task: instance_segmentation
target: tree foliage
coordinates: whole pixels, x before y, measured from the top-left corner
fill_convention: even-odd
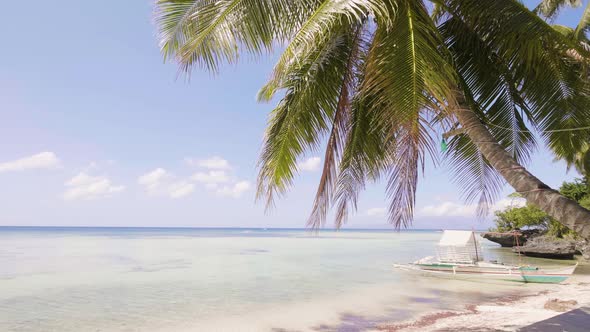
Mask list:
[[[522,207],[510,207],[502,211],[496,211],[495,214],[496,219],[495,220],[496,226],[495,231],[501,232],[505,232],[518,229],[531,228],[539,228],[546,229],[549,227],[550,219],[547,214],[535,207],[530,205]]]
[[[567,228],[538,208],[532,205],[528,204],[521,207],[511,205],[501,211],[495,211],[495,227],[490,231],[505,232],[520,229],[539,229],[546,232],[550,235],[557,237],[562,237],[571,233]],[[582,179],[576,179],[571,182],[563,182],[559,190],[561,194],[580,203],[584,208],[590,208],[590,194],[586,178]],[[521,197],[511,193],[510,197],[515,198]]]
[[[579,64],[568,56],[572,51],[585,58],[589,53],[585,48],[554,28],[517,0],[430,0],[157,0],[155,13],[163,57],[176,61],[184,74],[199,66],[216,74],[223,63],[236,63],[243,54],[257,57],[278,49],[283,50],[265,86],[260,91],[258,100],[269,101],[278,95],[280,99],[270,115],[260,158],[257,197],[272,206],[274,199],[288,192],[298,171],[297,161],[308,153],[324,149],[324,166],[309,222],[314,228],[323,225],[330,208],[336,207],[336,226],[344,223],[350,211],[354,212],[359,195],[369,181],[386,178],[386,194],[389,200],[389,221],[398,226],[407,226],[412,220],[418,180],[428,159],[438,163],[441,156],[435,145],[445,131],[459,128],[455,101],[457,94],[466,96],[468,105],[497,141],[517,162],[526,163],[539,142],[565,154],[579,150],[582,134],[590,137],[590,131],[578,134],[578,139],[558,130],[590,125],[590,85]],[[449,139],[448,150],[441,155],[453,172],[455,181],[462,187],[467,202],[478,201],[481,212],[497,198],[504,181],[476,146],[494,142],[475,142],[463,131]],[[546,12],[552,15],[562,3],[545,5]],[[532,135],[538,130],[540,139]]]
[[[558,147],[554,150],[557,159],[564,160],[567,164],[568,170],[573,168],[581,174],[585,176],[590,174],[590,141],[585,132],[569,132],[569,139],[576,142],[575,149],[562,149]],[[557,24],[552,25],[554,29],[582,47],[586,50],[590,50],[590,41],[588,38],[587,33],[590,27],[590,2],[588,2],[576,27],[570,27]],[[551,22],[564,7],[578,7],[582,5],[582,1],[578,0],[544,0],[536,7],[535,11]],[[570,51],[569,55],[572,59],[580,63],[581,67],[586,69],[585,76],[589,77],[588,66],[589,62],[587,57],[582,56],[574,51]]]
[[[491,231],[501,232],[505,232],[522,229],[539,229],[546,232],[551,235],[558,237],[562,237],[567,234],[569,234],[569,230],[537,207],[530,205],[522,207],[516,207],[508,208],[502,211],[495,211],[495,221],[496,227]]]
[[[588,196],[589,192],[588,182],[587,178],[577,178],[571,182],[563,182],[559,190],[561,194],[571,199],[579,202]]]

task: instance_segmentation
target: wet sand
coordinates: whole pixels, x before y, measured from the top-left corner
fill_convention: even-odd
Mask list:
[[[586,326],[590,326],[590,315],[585,314],[586,308],[590,306],[590,275],[576,275],[561,284],[541,285],[531,285],[531,290],[536,290],[534,293],[501,297],[494,300],[476,305],[466,305],[464,310],[444,311],[433,312],[422,316],[415,320],[381,325],[377,327],[376,331],[398,332],[437,331],[515,331],[523,328],[527,331],[545,331],[546,327],[541,326],[552,326],[560,331],[567,329],[549,321],[544,321],[561,315],[565,312],[576,313],[574,322],[570,317],[571,323],[580,325],[580,321],[587,320]],[[567,321],[567,315],[562,319],[556,318],[555,321]]]

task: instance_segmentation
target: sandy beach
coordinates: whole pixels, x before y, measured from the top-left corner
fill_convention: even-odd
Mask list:
[[[380,326],[376,331],[402,331],[406,332],[425,331],[514,331],[524,327],[562,314],[569,311],[590,306],[590,275],[575,275],[567,281],[561,284],[544,285],[538,284],[528,284],[521,295],[502,297],[477,305],[467,305],[463,311],[437,311],[422,316],[415,320]]]

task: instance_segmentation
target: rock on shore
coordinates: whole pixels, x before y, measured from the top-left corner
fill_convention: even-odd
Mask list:
[[[542,231],[535,229],[530,230],[516,230],[508,232],[486,232],[481,234],[482,237],[488,240],[499,244],[503,247],[512,247],[517,245],[517,238],[518,240],[518,244],[523,245],[530,239],[540,235]]]
[[[527,256],[544,258],[559,259],[573,259],[576,252],[575,242],[562,239],[557,239],[547,236],[540,236],[542,237],[537,237],[530,240],[523,246],[513,247],[513,252],[519,252]]]
[[[586,240],[577,240],[576,239],[575,244],[576,253],[580,254],[586,260],[590,260],[590,243]]]

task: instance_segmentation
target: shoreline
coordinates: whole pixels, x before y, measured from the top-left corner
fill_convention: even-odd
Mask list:
[[[513,331],[538,322],[557,316],[566,312],[584,307],[590,306],[590,275],[574,275],[566,282],[562,284],[540,285],[534,285],[535,290],[526,290],[520,295],[501,296],[490,301],[486,301],[476,305],[466,305],[463,310],[442,310],[428,313],[412,320],[378,325],[374,331],[399,332],[440,331],[474,330],[485,331]]]

